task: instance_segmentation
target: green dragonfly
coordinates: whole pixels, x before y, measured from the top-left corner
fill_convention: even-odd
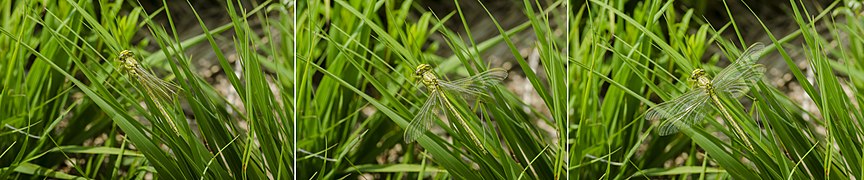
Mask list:
[[[436,112],[442,111],[447,112],[451,112],[456,118],[458,123],[466,129],[472,131],[463,117],[458,112],[450,101],[446,96],[447,93],[452,93],[459,94],[466,97],[476,97],[485,98],[489,96],[486,93],[486,87],[497,84],[507,77],[508,73],[504,69],[496,68],[480,73],[470,77],[453,81],[447,81],[439,79],[429,64],[421,64],[416,69],[414,75],[428,90],[429,96],[414,118],[412,120],[404,133],[404,141],[409,143],[414,141],[428,131],[436,116]],[[481,146],[479,138],[472,132],[467,132],[475,143],[479,146]]]
[[[748,138],[743,133],[739,125],[732,119],[730,114],[720,102],[718,95],[720,93],[736,99],[746,94],[750,88],[750,84],[756,82],[764,75],[765,67],[760,64],[754,63],[760,58],[764,45],[757,43],[748,48],[734,63],[721,70],[714,79],[710,79],[704,69],[697,69],[692,72],[690,80],[695,81],[695,88],[674,99],[660,104],[647,110],[645,117],[648,120],[659,120],[666,119],[660,125],[658,131],[661,136],[671,135],[677,133],[680,127],[691,126],[700,122],[708,117],[712,111],[711,104],[713,104],[726,118],[734,127],[741,138]]]
[[[118,59],[121,63],[122,68],[129,76],[131,81],[136,81],[142,84],[147,94],[151,96],[159,99],[166,100],[170,99],[176,93],[175,89],[179,89],[177,85],[165,81],[155,76],[148,71],[143,68],[135,58],[133,53],[128,50],[123,50],[120,54]]]
[[[141,86],[146,94],[153,98],[155,104],[160,112],[170,121],[171,125],[175,132],[178,131],[171,118],[163,107],[163,102],[170,102],[176,94],[176,92],[179,88],[178,86],[166,81],[162,80],[143,68],[135,58],[133,53],[128,50],[123,50],[118,57],[118,61],[120,61],[122,69],[129,77],[130,82],[138,82]]]

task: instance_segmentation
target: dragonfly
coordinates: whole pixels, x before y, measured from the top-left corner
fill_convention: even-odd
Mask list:
[[[458,112],[447,97],[445,91],[448,93],[459,94],[465,97],[471,97],[488,98],[486,91],[486,87],[492,86],[498,84],[506,78],[508,74],[505,69],[496,68],[462,79],[451,81],[447,81],[439,79],[429,64],[422,64],[417,66],[413,76],[425,86],[429,94],[427,99],[416,115],[411,121],[404,133],[404,142],[411,143],[428,131],[436,116],[436,112],[443,111],[452,113],[456,118],[458,123],[469,131],[471,130],[466,121]],[[469,136],[477,145],[482,147],[479,139],[473,132],[468,132]]]
[[[748,48],[734,63],[721,70],[714,79],[710,78],[704,69],[695,69],[691,74],[690,80],[695,82],[695,88],[674,99],[660,104],[647,110],[645,117],[648,120],[659,120],[666,119],[659,126],[658,131],[661,136],[671,135],[677,133],[680,127],[689,127],[700,122],[710,115],[712,112],[711,103],[730,121],[740,137],[747,139],[739,125],[732,119],[730,114],[720,102],[718,94],[722,94],[735,99],[739,98],[747,93],[750,88],[750,84],[759,80],[764,74],[765,68],[763,65],[754,63],[761,57],[764,46],[760,43],[755,43]]]
[[[132,81],[137,82],[142,85],[145,93],[149,96],[153,98],[160,112],[167,118],[172,121],[171,125],[174,130],[178,131],[173,122],[168,115],[165,109],[162,108],[164,100],[167,102],[171,101],[179,88],[178,86],[166,81],[162,80],[143,68],[139,62],[135,58],[135,54],[128,50],[123,50],[119,55],[118,59],[121,63],[122,70],[129,76],[129,80]]]

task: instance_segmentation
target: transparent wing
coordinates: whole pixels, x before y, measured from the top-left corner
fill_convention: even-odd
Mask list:
[[[506,70],[498,68],[494,68],[467,78],[465,78],[449,82],[439,81],[440,86],[450,91],[456,92],[464,96],[471,97],[483,97],[487,96],[485,92],[487,86],[491,86],[499,83],[509,75]]]
[[[410,143],[414,141],[427,131],[434,120],[437,110],[442,107],[438,107],[441,103],[441,97],[439,92],[434,91],[430,91],[430,94],[427,100],[419,110],[415,117],[412,119],[404,133],[404,140],[406,143]]]
[[[702,121],[711,111],[709,103],[707,103],[710,97],[704,89],[700,89],[688,92],[677,98],[660,104],[647,110],[645,117],[648,120],[652,120],[656,121],[663,120],[658,129],[659,134],[662,136],[670,135],[678,132],[678,128],[684,126],[691,126]]]
[[[742,96],[748,92],[750,88],[750,84],[757,81],[764,75],[765,67],[758,64],[742,72],[743,76],[735,81],[724,82],[719,84],[714,85],[715,91],[729,93],[731,97],[736,98],[736,99]]]
[[[755,63],[759,59],[764,46],[760,43],[755,43],[750,47],[732,64],[722,70],[712,81],[715,91],[729,93],[734,98],[738,98],[746,94],[750,87],[749,84],[759,80],[764,75],[765,67]]]
[[[479,84],[486,85],[493,85],[499,83],[509,75],[506,70],[499,68],[494,68],[470,77],[457,80],[451,82],[451,83],[459,85]]]
[[[153,75],[139,66],[134,69],[137,71],[139,81],[146,87],[148,92],[149,90],[153,95],[157,96],[163,100],[169,100],[173,98],[171,96],[176,94],[176,90],[180,88],[175,85],[161,79]]]

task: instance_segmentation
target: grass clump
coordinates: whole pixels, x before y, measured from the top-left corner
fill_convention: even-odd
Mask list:
[[[711,21],[694,9],[678,9],[673,2],[647,1],[636,3],[629,7],[622,3],[610,3],[598,1],[586,1],[573,6],[571,32],[576,39],[571,46],[571,104],[576,109],[570,156],[570,178],[671,178],[798,179],[853,179],[861,177],[860,144],[862,113],[851,109],[860,109],[861,96],[858,90],[861,86],[858,75],[862,70],[855,54],[860,54],[860,16],[852,6],[846,7],[839,1],[818,8],[796,1],[778,5],[790,11],[770,18],[784,17],[798,25],[788,33],[776,34],[785,30],[765,24],[768,15],[753,13],[767,5],[738,3],[739,8],[723,3],[719,10],[729,21],[719,24]],[[767,44],[758,63],[767,65],[766,77],[749,85],[752,89],[743,99],[722,98],[722,104],[730,110],[730,116],[709,115],[703,126],[682,129],[682,133],[670,136],[660,136],[654,131],[659,123],[644,119],[645,111],[659,103],[679,96],[690,87],[685,79],[693,69],[704,68],[713,76],[727,59],[735,59],[748,45],[757,42]],[[747,138],[737,136],[730,123],[737,121]],[[775,83],[784,76],[771,75],[772,71],[786,73],[787,82]],[[761,34],[766,39],[750,39],[751,34]],[[805,93],[790,93],[793,88]],[[747,20],[755,22],[745,27]]]
[[[466,179],[561,179],[565,177],[566,150],[562,130],[565,123],[565,62],[561,50],[565,39],[560,29],[565,22],[562,1],[538,3],[524,0],[521,8],[527,20],[512,28],[503,28],[483,5],[476,5],[483,16],[490,16],[496,36],[482,41],[475,38],[462,2],[454,1],[455,10],[443,13],[428,12],[422,2],[374,1],[339,1],[310,1],[298,4],[298,96],[298,167],[310,167],[298,170],[298,179],[369,178],[418,178],[422,177]],[[419,64],[430,64],[441,78],[454,73],[470,76],[496,67],[481,58],[484,52],[496,44],[503,44],[518,64],[518,69],[509,69],[510,75],[521,71],[544,102],[542,107],[552,113],[539,113],[535,107],[526,106],[517,95],[502,86],[492,86],[485,92],[490,96],[487,101],[465,100],[454,94],[444,97],[454,103],[451,115],[439,114],[450,122],[435,118],[435,124],[447,134],[440,137],[430,133],[419,136],[416,143],[405,143],[403,133],[428,96],[413,75]],[[532,69],[513,40],[528,34],[537,37],[530,45],[539,51],[542,72]],[[456,125],[456,117],[463,117],[472,131],[466,131],[464,125]],[[443,43],[453,55],[443,56],[437,53]],[[540,128],[537,124],[545,124],[551,127],[551,132]],[[482,143],[472,143],[472,134]],[[463,29],[450,29],[451,23]],[[432,41],[437,37],[443,37],[444,41]],[[528,27],[534,31],[524,33]]]
[[[293,176],[291,161],[291,124],[293,115],[290,103],[293,85],[289,60],[292,55],[290,36],[292,25],[289,14],[293,6],[270,1],[240,3],[233,1],[222,1],[221,11],[231,20],[218,24],[207,24],[215,22],[198,15],[200,5],[187,2],[171,3],[163,2],[147,10],[135,1],[57,1],[0,1],[1,9],[0,49],[5,50],[0,59],[0,70],[3,74],[0,89],[0,123],[4,126],[0,133],[0,177],[12,179],[37,178],[78,179],[133,179],[157,177],[167,179],[281,178],[288,179]],[[227,88],[217,88],[200,75],[191,57],[200,54],[215,54],[216,69],[231,83]],[[141,66],[132,77],[121,71],[120,51],[130,50]],[[176,23],[178,14],[188,15],[203,33],[191,34]],[[151,84],[160,80],[177,85],[175,93],[153,94]],[[210,45],[210,52],[188,50],[197,44]],[[235,52],[239,62],[231,63],[224,52]],[[218,43],[216,38],[228,38],[233,47]],[[150,79],[142,79],[144,72],[154,73]],[[231,95],[240,100],[230,100]]]

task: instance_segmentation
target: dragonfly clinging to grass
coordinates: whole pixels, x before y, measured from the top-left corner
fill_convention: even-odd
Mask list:
[[[685,93],[681,96],[648,109],[645,118],[649,120],[661,120],[666,119],[660,125],[658,131],[661,136],[671,135],[678,132],[679,127],[688,127],[698,123],[709,116],[712,111],[711,104],[715,105],[728,122],[732,122],[732,124],[741,138],[747,138],[740,127],[721,103],[718,94],[723,94],[736,99],[746,94],[750,88],[750,84],[755,82],[763,76],[766,67],[755,63],[759,58],[764,47],[761,43],[756,43],[750,47],[732,64],[720,71],[714,79],[710,79],[704,69],[697,69],[693,71],[690,79],[695,81],[695,88]]]
[[[436,112],[440,110],[446,112],[450,112],[456,117],[456,121],[467,130],[471,131],[471,127],[467,123],[465,119],[461,116],[447,97],[446,93],[460,94],[467,97],[488,97],[486,93],[486,87],[499,83],[508,76],[505,70],[496,68],[480,73],[470,77],[453,81],[447,81],[439,79],[429,64],[421,64],[416,69],[414,75],[425,86],[428,91],[429,95],[427,99],[405,131],[404,136],[405,142],[412,142],[418,139],[423,134],[428,131],[436,116]],[[479,146],[481,141],[473,132],[467,132],[472,140]]]
[[[166,101],[169,105],[172,100],[174,95],[175,96],[178,86],[163,80],[155,76],[143,68],[135,58],[133,53],[128,50],[123,50],[117,59],[122,63],[121,68],[129,77],[129,82],[138,82],[141,86],[146,94],[152,98],[159,111],[170,121],[171,125],[175,132],[179,132],[173,121],[164,108]]]
[[[169,82],[167,82],[155,76],[148,71],[143,68],[135,58],[133,53],[128,50],[123,50],[120,54],[118,60],[121,61],[123,70],[129,75],[131,81],[138,81],[143,85],[145,90],[147,94],[155,98],[164,99],[162,100],[170,99],[171,96],[175,94],[175,90],[179,87]]]

